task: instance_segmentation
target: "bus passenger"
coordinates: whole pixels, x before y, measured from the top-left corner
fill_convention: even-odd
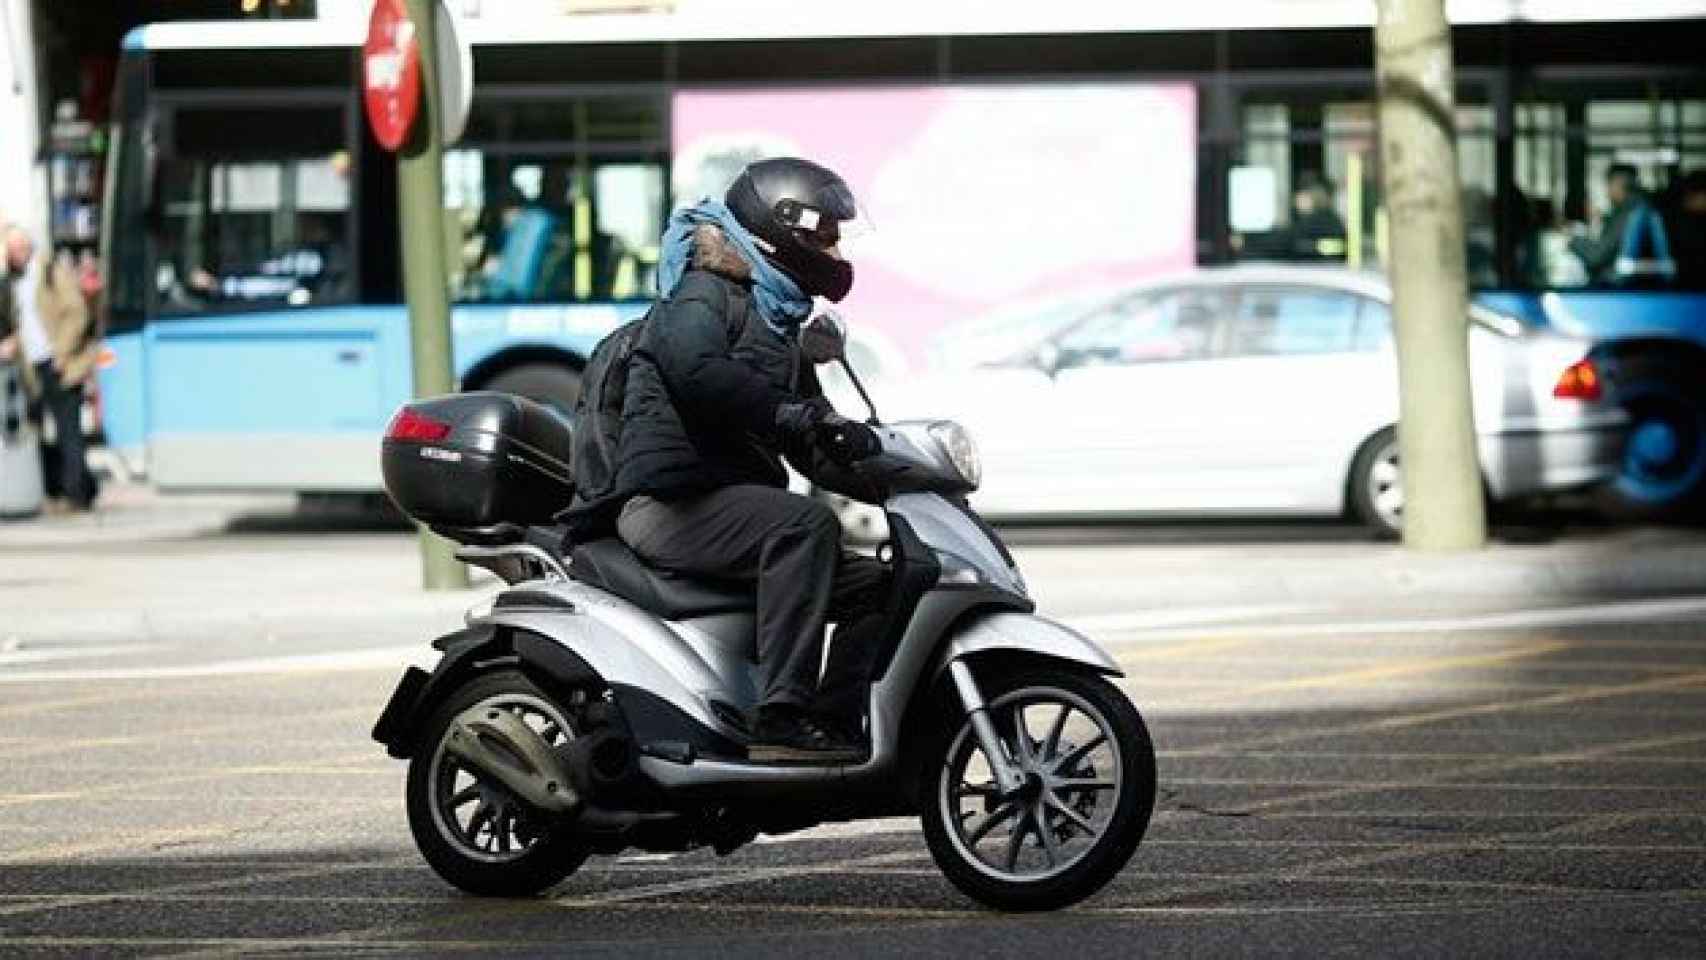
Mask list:
[[[1606,178],[1606,191],[1611,207],[1601,220],[1598,235],[1592,239],[1576,237],[1569,247],[1582,261],[1593,281],[1608,284],[1622,284],[1674,278],[1674,263],[1670,260],[1668,242],[1662,223],[1641,187],[1635,166],[1618,163],[1609,168]]]
[[[1581,260],[1570,248],[1571,239],[1564,229],[1554,202],[1550,198],[1538,197],[1531,201],[1531,213],[1534,229],[1523,249],[1525,274],[1525,279],[1530,286],[1546,289],[1578,287],[1587,285],[1588,277]]]
[[[1680,178],[1677,187],[1677,200],[1670,223],[1670,231],[1679,284],[1692,289],[1706,288],[1706,169],[1692,171]]]
[[[1328,260],[1343,259],[1345,251],[1346,226],[1334,208],[1331,184],[1318,174],[1306,171],[1300,177],[1293,198],[1293,216],[1287,232],[1291,258],[1303,260]]]
[[[348,299],[347,284],[350,278],[346,254],[337,240],[336,215],[302,213],[297,216],[297,241],[275,255],[218,275],[200,267],[190,272],[189,286],[201,295],[224,300],[251,301],[283,300],[293,305],[338,302]]]

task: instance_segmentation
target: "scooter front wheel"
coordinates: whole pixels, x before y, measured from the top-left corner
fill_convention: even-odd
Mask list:
[[[1003,795],[968,719],[960,716],[930,761],[921,821],[935,862],[954,885],[973,899],[996,909],[1019,911],[1051,910],[1073,904],[1099,890],[1125,865],[1140,843],[1152,813],[1156,788],[1155,757],[1147,727],[1127,697],[1102,676],[1050,665],[980,677],[989,713],[1003,744],[1025,781],[1017,793]]]
[[[437,709],[423,732],[420,749],[410,761],[406,787],[407,811],[412,834],[423,857],[444,880],[467,892],[482,896],[521,897],[534,895],[556,884],[577,870],[589,854],[569,831],[557,828],[530,810],[509,789],[460,763],[446,747],[453,719],[472,708],[504,710],[514,714],[554,746],[573,738],[577,732],[565,711],[518,671],[505,669],[477,675],[448,697]]]

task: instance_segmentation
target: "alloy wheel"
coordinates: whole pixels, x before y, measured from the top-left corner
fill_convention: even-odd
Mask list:
[[[998,880],[1032,882],[1057,877],[1084,858],[1110,828],[1125,774],[1110,720],[1094,705],[1070,691],[1047,687],[1027,687],[1002,695],[988,707],[1006,751],[1025,781],[1021,790],[1004,797],[969,723],[963,724],[947,755],[947,769],[940,779],[938,799],[951,842],[961,858],[981,872]]]

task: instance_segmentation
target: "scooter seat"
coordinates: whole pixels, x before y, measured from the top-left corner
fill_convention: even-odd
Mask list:
[[[570,575],[577,580],[613,593],[660,617],[675,620],[718,613],[753,610],[756,600],[755,585],[741,582],[703,580],[649,566],[617,538],[606,538],[576,545],[571,552]]]

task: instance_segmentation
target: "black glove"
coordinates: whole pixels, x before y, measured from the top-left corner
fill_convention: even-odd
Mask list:
[[[881,441],[879,435],[866,424],[850,420],[831,411],[816,424],[817,438],[825,454],[832,460],[843,465],[866,459],[881,452]]]
[[[774,423],[778,433],[785,438],[798,438],[807,436],[828,416],[834,416],[833,409],[826,399],[820,397],[804,401],[783,403],[777,406]]]

